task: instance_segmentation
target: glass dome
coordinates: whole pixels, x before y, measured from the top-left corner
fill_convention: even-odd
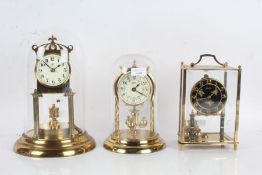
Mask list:
[[[114,116],[114,128],[113,132],[105,142],[104,147],[111,151],[121,153],[149,153],[163,149],[165,145],[164,141],[159,136],[156,130],[156,114],[157,106],[156,99],[157,95],[156,90],[156,83],[154,77],[155,71],[154,66],[151,60],[145,56],[137,54],[128,54],[120,57],[115,63],[113,78],[114,79],[113,90],[112,105],[113,103],[111,115]]]
[[[57,38],[53,35],[48,38],[47,36],[32,46],[32,50],[28,57],[28,103],[28,113],[26,118],[25,129],[23,135],[16,143],[14,148],[17,153],[28,156],[35,157],[46,157],[69,156],[83,153],[93,149],[95,147],[95,143],[92,137],[86,133],[84,123],[85,117],[84,105],[85,107],[84,96],[84,70],[82,66],[83,57],[78,49],[80,45],[75,40],[67,41],[64,36]],[[70,43],[73,45],[68,45],[63,43]]]

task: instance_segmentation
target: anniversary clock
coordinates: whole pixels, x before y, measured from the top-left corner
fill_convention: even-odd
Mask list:
[[[164,148],[165,144],[156,131],[155,126],[156,102],[155,104],[156,92],[155,82],[151,73],[151,66],[145,61],[146,57],[139,55],[127,55],[120,58],[119,64],[119,72],[114,83],[114,108],[113,112],[114,120],[114,131],[104,143],[105,148],[111,151],[119,153],[134,153],[138,154],[155,152]]]
[[[180,92],[180,101],[179,122],[178,141],[182,149],[184,145],[218,145],[223,146],[226,144],[233,144],[235,149],[237,149],[238,139],[239,108],[240,96],[241,74],[241,66],[236,67],[230,67],[226,62],[224,63],[219,62],[215,56],[210,54],[205,54],[200,56],[199,60],[195,63],[188,65],[181,63]],[[209,63],[200,65],[204,58],[213,59],[216,64]]]
[[[77,91],[73,91],[79,89],[76,82],[79,75],[75,73],[73,68],[71,68],[72,63],[77,59],[75,58],[71,60],[69,56],[73,50],[73,46],[71,45],[67,46],[56,42],[56,39],[53,35],[46,44],[32,46],[33,51],[36,53],[36,58],[30,60],[35,60],[35,66],[30,68],[34,78],[32,97],[32,103],[30,107],[33,120],[28,120],[27,128],[20,139],[15,143],[14,150],[20,154],[33,157],[54,157],[69,156],[83,153],[91,150],[95,147],[95,143],[92,137],[89,136],[82,125],[83,122],[80,118],[84,116],[80,109],[82,96],[84,95]],[[75,114],[77,115],[75,119]]]

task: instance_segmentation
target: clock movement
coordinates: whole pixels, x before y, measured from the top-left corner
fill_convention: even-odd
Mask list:
[[[120,73],[116,77],[114,84],[114,108],[113,112],[114,120],[114,131],[104,143],[105,148],[111,151],[119,153],[133,153],[137,154],[154,152],[164,148],[165,144],[156,131],[155,126],[156,102],[155,104],[156,92],[156,85],[152,75],[150,65],[145,61],[146,57],[139,55],[127,55],[122,57],[119,62]]]
[[[74,89],[79,90],[77,81],[78,74],[74,74],[74,69],[71,70],[71,65],[76,59],[76,57],[72,58],[69,57],[73,49],[72,45],[67,46],[56,42],[56,39],[53,35],[46,44],[32,46],[33,51],[36,53],[36,58],[29,60],[35,60],[34,72],[32,78],[34,81],[33,86],[34,90],[32,94],[32,103],[30,106],[30,114],[32,114],[32,120],[28,120],[27,128],[19,140],[15,144],[14,148],[15,152],[26,156],[37,157],[58,157],[75,155],[90,151],[95,147],[95,142],[93,138],[89,136],[82,125],[83,121],[79,118],[83,117],[81,112],[81,99],[84,95],[77,91],[75,93]]]
[[[223,146],[227,144],[233,144],[235,149],[237,149],[238,139],[239,108],[240,98],[241,72],[241,66],[236,67],[230,67],[227,62],[223,63],[219,62],[215,56],[210,54],[205,54],[200,56],[199,60],[195,63],[188,65],[181,63],[180,92],[179,130],[178,133],[178,141],[182,149],[186,145],[218,145]],[[210,58],[214,60],[217,65],[211,64],[211,63],[200,65],[204,58]]]

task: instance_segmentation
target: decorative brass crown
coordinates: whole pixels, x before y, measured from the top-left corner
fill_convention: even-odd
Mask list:
[[[73,49],[73,46],[72,45],[66,46],[62,44],[60,44],[56,42],[57,38],[53,35],[49,38],[48,37],[48,41],[50,41],[50,42],[45,44],[39,45],[40,46],[34,45],[32,46],[32,50],[36,51],[34,52],[37,53],[39,47],[44,47],[46,52],[50,51],[53,52],[59,52],[64,49],[67,49],[69,54]]]

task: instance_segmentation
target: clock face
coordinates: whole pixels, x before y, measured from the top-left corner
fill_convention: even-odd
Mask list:
[[[199,112],[203,114],[215,114],[222,110],[224,108],[227,98],[227,93],[225,87],[218,81],[207,76],[203,78],[194,85],[191,91],[190,98],[191,98],[191,102],[194,108]]]
[[[70,74],[70,66],[68,62],[61,62],[61,58],[59,55],[51,54],[45,56],[36,63],[36,68],[35,73],[36,71],[36,77],[39,82],[40,83],[46,86],[52,87],[56,87],[61,85],[65,83],[69,80]]]
[[[119,80],[118,85],[118,93],[120,97],[126,104],[131,105],[138,105],[143,103],[147,100],[151,93],[151,83],[148,77],[146,76],[131,76],[131,74],[130,73],[126,73],[128,74],[124,74]]]

